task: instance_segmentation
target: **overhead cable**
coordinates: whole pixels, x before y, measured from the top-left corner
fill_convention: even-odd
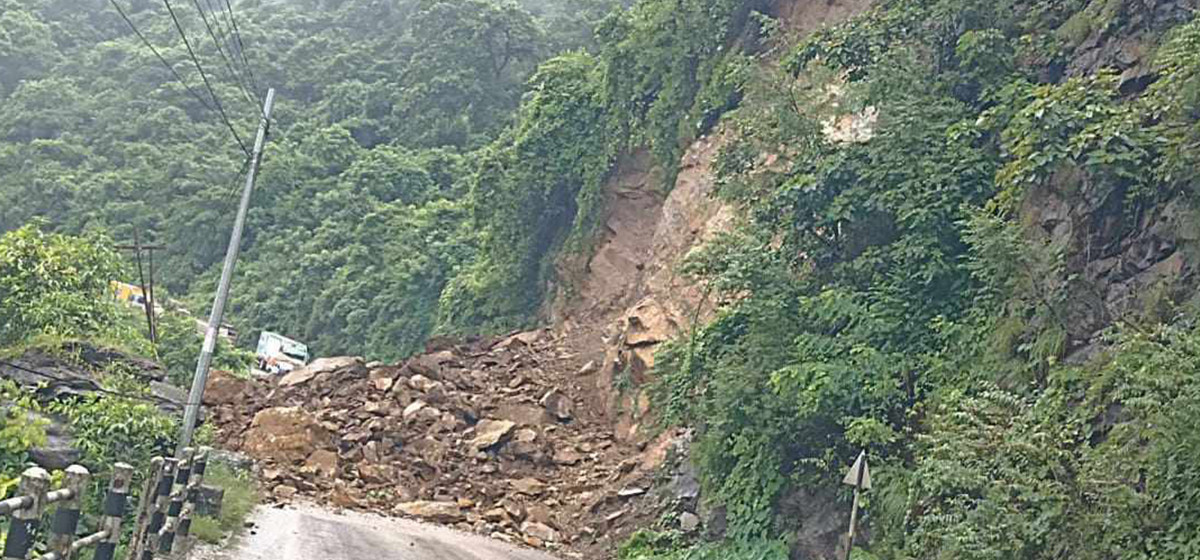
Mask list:
[[[226,49],[223,45],[228,43],[226,36],[215,13],[212,14],[214,20],[211,24],[205,9],[198,0],[191,1],[199,13],[206,29],[226,67],[236,83],[251,104],[258,105],[248,89],[244,79],[226,53]],[[206,0],[210,12],[212,12],[212,0]],[[232,48],[229,53],[232,54]]]
[[[249,154],[249,150],[232,124],[218,96],[212,86],[204,69],[192,48],[191,43],[169,0],[163,0],[178,32],[182,38],[189,56],[193,62],[214,102],[223,122],[232,134],[244,153]]]
[[[249,76],[254,90],[256,93],[260,91],[259,85],[252,68],[246,55],[246,51],[234,11],[232,5],[231,0],[224,0],[229,20],[231,24],[238,48],[238,53]]]
[[[215,111],[210,103],[202,96],[193,89],[188,83],[147,38],[128,16],[126,13],[115,0],[109,0],[110,4],[115,8],[122,18],[130,27],[143,43],[171,73],[187,91],[201,103],[203,107],[210,111]]]

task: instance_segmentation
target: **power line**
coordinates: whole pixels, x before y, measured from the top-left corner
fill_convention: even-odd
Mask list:
[[[231,24],[238,48],[238,53],[249,76],[254,90],[256,93],[260,90],[258,82],[246,55],[245,47],[240,30],[237,24],[237,20],[233,10],[231,0],[224,0],[229,20]]]
[[[182,26],[169,0],[163,0],[164,3],[184,43],[190,57],[201,76],[206,88],[210,94],[223,121],[232,134],[244,153],[249,154],[250,152],[233,126],[207,76],[193,49],[185,31]]]
[[[158,50],[144,35],[115,0],[109,0],[110,4],[115,8],[122,18],[130,27],[143,43],[174,76],[178,82],[209,111],[214,111],[209,102],[196,92],[165,58]]]
[[[165,402],[182,406],[186,406],[190,403],[184,402],[179,402],[164,398],[158,397],[148,397],[144,395],[115,391],[97,386],[92,392],[102,393],[111,396],[146,402],[156,404],[161,404]],[[0,365],[6,366],[42,378],[62,382],[67,382],[72,380],[63,377],[42,371],[36,370],[21,366],[6,360],[0,360]]]
[[[214,13],[212,17],[214,21],[210,24],[205,8],[201,6],[199,0],[191,0],[199,13],[206,29],[226,67],[241,90],[248,100],[254,103],[253,97],[248,90],[244,79],[234,66],[223,45],[227,43],[226,35]],[[214,12],[212,8],[212,0],[205,0],[210,12]]]

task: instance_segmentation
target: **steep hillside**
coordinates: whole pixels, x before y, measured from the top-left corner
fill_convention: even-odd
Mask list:
[[[797,2],[762,9],[781,18],[772,35],[730,33],[730,51],[717,56],[695,102],[702,106],[712,88],[733,88],[732,102],[696,141],[681,133],[686,148],[677,165],[640,148],[623,152],[602,188],[595,232],[585,250],[563,255],[549,315],[570,346],[598,361],[597,396],[622,439],[643,440],[664,422],[698,430],[692,453],[705,493],[699,510],[711,534],[726,537],[714,554],[765,554],[782,546],[795,558],[840,558],[850,502],[840,477],[860,448],[869,450],[876,483],[860,548],[879,557],[1154,557],[1157,549],[1189,550],[1196,545],[1174,500],[1195,471],[1168,466],[1195,449],[1189,423],[1171,409],[1190,405],[1200,373],[1190,347],[1195,343],[1197,238],[1194,164],[1199,156],[1197,27],[1192,2],[933,3],[883,2],[874,6]],[[697,545],[668,515],[626,549],[627,558],[671,557]],[[819,17],[851,17],[850,22],[820,30]]]
[[[801,559],[1004,559],[1142,560],[1199,557],[1200,424],[1200,276],[1200,25],[1197,0],[648,0],[569,11],[489,2],[356,2],[244,5],[252,33],[272,52],[268,77],[282,85],[281,130],[269,152],[232,310],[244,325],[296,333],[325,355],[357,353],[398,364],[335,358],[275,384],[212,387],[223,441],[261,457],[277,498],[308,495],[344,505],[417,516],[596,559],[613,552],[620,560]],[[147,52],[108,15],[94,25],[57,0],[0,0],[0,62],[23,61],[0,81],[0,228],[39,218],[58,231],[110,229],[123,239],[138,224],[168,244],[168,285],[201,299],[213,277],[224,175],[240,161],[225,132],[162,71],[146,69]],[[840,481],[863,451],[872,469],[855,542],[844,542],[853,493]],[[134,14],[155,38],[174,37],[166,22],[147,9]]]

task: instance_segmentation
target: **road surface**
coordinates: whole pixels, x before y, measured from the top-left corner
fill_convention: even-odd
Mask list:
[[[285,508],[262,507],[252,517],[256,525],[225,550],[199,549],[189,556],[193,560],[513,560],[560,560],[545,553],[519,548],[502,542],[441,527],[422,524],[410,521],[350,512],[338,514],[307,505],[298,505]]]

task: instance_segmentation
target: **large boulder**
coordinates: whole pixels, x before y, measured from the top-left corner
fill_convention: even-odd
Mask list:
[[[91,394],[99,390],[101,386],[94,372],[81,366],[70,364],[58,356],[47,353],[39,349],[30,349],[18,358],[0,362],[0,378],[9,379],[22,386],[36,389],[40,397],[54,399]]]
[[[256,414],[245,436],[243,451],[257,459],[271,461],[282,464],[292,464],[304,462],[315,450],[329,448],[331,441],[330,434],[312,415],[298,407],[277,407],[263,410]]]
[[[242,403],[246,396],[251,382],[237,377],[227,371],[213,370],[207,380],[202,403],[208,405],[234,405]]]
[[[291,387],[305,383],[322,374],[347,369],[366,369],[362,358],[356,357],[331,357],[329,358],[320,358],[301,368],[297,369],[280,379],[279,386],[284,387]]]
[[[39,466],[52,471],[62,470],[73,464],[77,463],[82,457],[82,452],[76,447],[74,438],[65,422],[56,417],[30,412],[25,416],[30,422],[45,421],[46,442],[42,445],[31,448],[28,452],[30,460]]]
[[[104,372],[116,367],[148,383],[152,390],[149,397],[155,401],[160,409],[168,413],[179,413],[186,399],[171,391],[170,386],[162,383],[166,373],[159,364],[111,349],[99,347],[83,342],[67,342],[56,348],[32,348],[25,351],[21,356],[0,362],[0,379],[9,379],[21,386],[35,391],[40,400],[55,400],[92,394],[98,392],[103,388],[100,379]]]
[[[156,381],[149,382],[150,396],[158,399],[157,406],[160,410],[169,414],[181,414],[188,399],[188,391],[167,383]]]
[[[453,502],[415,501],[398,504],[394,508],[396,512],[423,520],[438,523],[455,523],[465,520],[466,517],[457,503]]]
[[[476,429],[476,437],[472,440],[471,445],[474,449],[479,450],[487,449],[495,446],[503,441],[512,432],[515,427],[515,423],[510,421],[502,420],[484,419],[477,424]]]

